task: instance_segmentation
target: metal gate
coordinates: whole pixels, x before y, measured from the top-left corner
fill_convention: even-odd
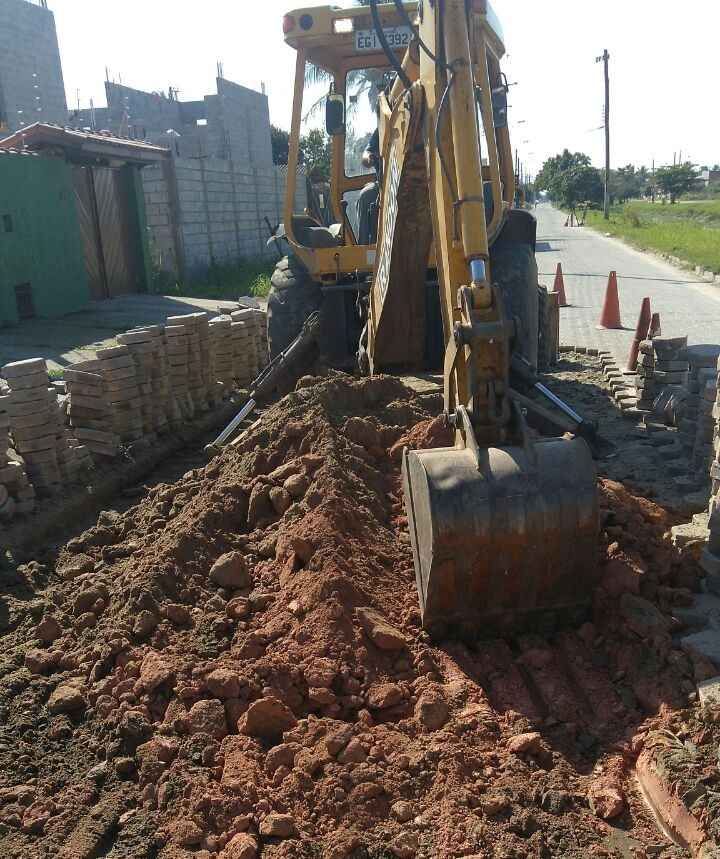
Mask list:
[[[75,192],[86,266],[92,298],[100,299],[137,292],[142,281],[143,263],[137,227],[137,216],[134,211],[128,185],[129,178],[123,170],[100,167],[83,167],[77,166],[73,168]]]

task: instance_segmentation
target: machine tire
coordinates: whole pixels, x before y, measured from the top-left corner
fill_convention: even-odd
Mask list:
[[[533,368],[537,368],[538,358],[539,313],[538,302],[538,271],[535,256],[534,241],[528,241],[501,234],[491,249],[491,269],[493,281],[500,287],[505,301],[506,313],[520,321],[520,327],[514,349],[525,358]]]
[[[289,255],[279,261],[272,276],[267,308],[268,336],[270,358],[273,359],[289,345],[297,337],[310,314],[319,309],[322,302],[322,293],[319,286],[311,277],[309,273],[296,256]]]

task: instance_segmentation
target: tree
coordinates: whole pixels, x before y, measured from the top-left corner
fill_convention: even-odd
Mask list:
[[[692,190],[697,187],[698,173],[690,162],[676,165],[661,167],[656,172],[656,183],[659,189],[670,197],[671,205],[676,202],[677,197]]]
[[[616,170],[611,170],[609,187],[611,202],[617,200],[622,203],[629,199],[641,197],[647,183],[647,171],[644,167],[637,171],[631,163]]]
[[[314,129],[300,138],[300,161],[307,167],[309,172],[328,182],[330,177],[331,157],[330,139],[321,129]]]
[[[554,183],[551,193],[564,207],[571,208],[582,202],[586,201],[599,203],[603,199],[604,187],[601,172],[591,165],[581,164],[564,171]]]
[[[271,124],[271,139],[273,163],[277,165],[287,165],[289,156],[289,132]]]
[[[562,153],[546,160],[535,182],[535,191],[547,191],[551,199],[567,207],[571,207],[582,201],[598,202],[602,199],[603,187],[600,171],[592,167],[589,156],[583,153],[571,153],[566,148]]]

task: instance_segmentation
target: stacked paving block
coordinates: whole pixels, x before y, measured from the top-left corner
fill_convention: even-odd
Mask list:
[[[243,322],[247,327],[247,343],[248,369],[252,379],[256,378],[260,370],[268,362],[260,360],[263,353],[263,341],[265,345],[265,353],[267,353],[267,333],[263,336],[260,317],[266,315],[261,312],[250,308],[245,308],[231,313],[232,322]]]
[[[681,399],[685,396],[688,378],[687,337],[666,338],[658,337],[643,342],[652,344],[652,372],[648,389],[652,394],[654,403],[660,395],[667,402],[674,397]],[[644,403],[647,397],[643,396]],[[648,408],[653,408],[652,403]]]
[[[98,371],[104,380],[106,395],[110,408],[111,421],[108,429],[109,443],[118,440],[126,445],[142,439],[144,432],[142,396],[133,358],[127,345],[120,345],[99,349],[96,354],[99,365]]]
[[[711,465],[715,456],[714,445],[716,430],[714,413],[716,409],[717,387],[717,368],[704,368],[699,375],[701,391],[699,396],[698,413],[695,438],[692,455],[692,466],[696,473],[703,478],[703,482],[707,481]]]
[[[4,397],[11,435],[15,448],[25,462],[27,472],[35,488],[46,494],[53,494],[81,477],[83,469],[92,465],[87,447],[65,431],[56,391],[49,379],[45,359],[38,358],[11,363],[2,368],[2,375],[6,378],[7,389]]]
[[[169,317],[164,330],[165,351],[167,356],[172,416],[172,422],[175,423],[192,418],[195,413],[194,405],[188,390],[189,378],[189,343],[185,324],[175,324],[173,320],[178,317]]]
[[[706,545],[701,554],[701,563],[707,574],[706,584],[720,596],[720,357],[716,365],[716,398],[712,413],[715,424],[713,436],[713,455],[709,470],[711,481],[711,494],[708,507],[709,517],[707,525],[709,530]]]
[[[201,342],[207,335],[209,339],[209,331],[205,336],[204,325],[200,321],[200,317],[207,319],[207,314],[185,314],[187,315],[167,317],[166,334],[168,328],[174,329],[171,335],[179,337],[184,335],[186,352],[184,364],[184,396],[179,387],[173,387],[183,403],[184,415],[187,419],[194,417],[196,413],[207,410],[208,397],[207,392],[207,383],[204,375]],[[175,373],[175,380],[180,383],[180,373]]]
[[[149,326],[144,328],[132,330],[117,336],[117,341],[122,345],[126,346],[133,361],[140,397],[140,405],[144,435],[149,436],[159,433],[163,433],[168,429],[169,393],[169,380],[162,326]]]
[[[252,336],[252,328],[249,322],[238,320],[233,320],[231,325],[233,345],[234,367],[234,376],[239,387],[247,388],[257,375],[254,371],[256,362],[253,355],[254,340]]]
[[[223,391],[223,385],[218,385],[215,367],[216,358],[215,353],[215,344],[210,331],[210,318],[208,312],[197,312],[191,315],[196,319],[195,326],[198,337],[201,360],[201,371],[204,390],[204,394],[200,394],[201,400],[201,408],[205,411],[208,407],[213,408],[222,399]]]
[[[687,397],[683,405],[682,418],[679,423],[681,441],[688,456],[695,462],[696,453],[699,459],[706,453],[710,453],[708,446],[712,444],[715,427],[713,418],[710,413],[713,408],[705,406],[701,408],[701,402],[712,393],[704,390],[709,381],[716,386],[716,366],[720,351],[720,346],[700,345],[687,347],[686,358],[688,365],[688,374],[686,383]],[[702,469],[703,476],[708,473],[704,463]]]
[[[94,459],[99,460],[116,457],[120,449],[120,438],[112,429],[113,412],[105,380],[101,370],[102,365],[100,360],[90,360],[75,364],[64,372],[68,401],[66,410],[67,418],[72,434],[88,448]]]
[[[221,315],[210,320],[210,335],[214,350],[214,377],[222,386],[225,392],[230,392],[234,387],[234,349],[232,325],[232,321],[229,315]]]
[[[652,410],[658,391],[655,379],[655,353],[652,341],[647,340],[640,343],[638,359],[636,387],[637,391],[637,408],[648,411]]]
[[[29,481],[22,461],[11,447],[9,432],[10,424],[9,415],[5,410],[6,394],[0,394],[0,522],[10,520],[17,514],[31,513],[35,506],[35,489]]]
[[[74,436],[87,446],[95,457],[110,458],[117,456],[122,444],[130,444],[142,438],[144,434],[143,392],[151,389],[146,385],[142,390],[138,382],[134,359],[127,345],[121,344],[98,350],[96,359],[78,363],[65,372],[65,377],[69,400],[67,415]]]

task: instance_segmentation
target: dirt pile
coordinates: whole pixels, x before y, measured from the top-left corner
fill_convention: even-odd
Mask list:
[[[649,715],[663,719],[694,693],[694,680],[715,672],[704,660],[675,649],[673,607],[690,603],[699,578],[694,562],[677,557],[663,535],[671,523],[664,511],[612,482],[602,482],[602,580],[597,590],[592,622],[549,638],[526,635],[512,641],[431,645],[421,631],[399,477],[401,446],[447,443],[437,395],[417,396],[391,378],[355,382],[334,376],[323,380],[304,379],[242,443],[174,485],[160,486],[126,514],[101,513],[97,526],[23,569],[8,602],[0,697],[0,832],[8,856],[133,857],[240,859],[279,857],[575,857],[616,855],[607,819],[619,820],[640,849],[662,842],[633,786],[630,770],[642,748]]]

